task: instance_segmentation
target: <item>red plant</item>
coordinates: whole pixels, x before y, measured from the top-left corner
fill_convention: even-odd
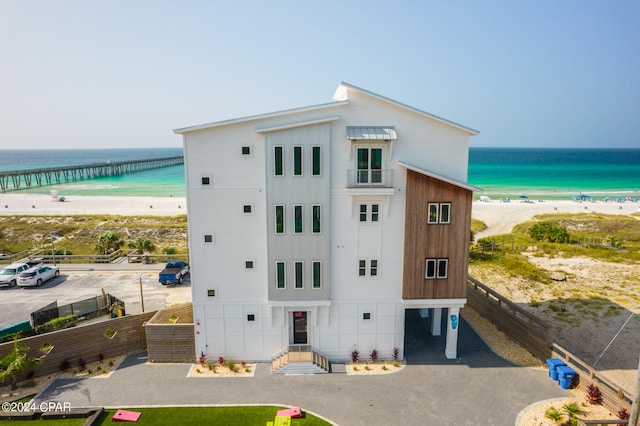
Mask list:
[[[207,358],[207,356],[202,350],[201,353],[198,359],[198,363],[203,366],[205,365]]]
[[[628,420],[630,417],[630,415],[625,408],[623,408],[619,410],[617,414],[618,419],[623,420]],[[627,426],[624,424],[618,424],[618,426]]]
[[[590,384],[587,389],[587,401],[591,404],[593,405],[602,403],[602,395],[600,390],[598,386],[593,384]]]
[[[393,349],[392,358],[393,356],[393,361],[399,361],[399,348],[395,347]]]
[[[370,357],[371,361],[375,364],[378,359],[379,355],[379,352],[375,349],[371,352]]]
[[[218,363],[221,365],[224,365],[225,363],[225,358],[222,356],[221,355],[218,359]]]
[[[246,367],[247,363],[246,361],[241,361],[241,367],[244,369]]]
[[[355,350],[353,350],[351,354],[351,359],[354,364],[358,362],[359,358],[359,351]]]

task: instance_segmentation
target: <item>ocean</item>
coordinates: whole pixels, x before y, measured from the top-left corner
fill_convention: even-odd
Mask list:
[[[640,149],[553,149],[531,148],[470,148],[468,183],[483,188],[484,192],[474,194],[474,198],[484,195],[497,199],[506,197],[515,198],[526,196],[532,199],[567,199],[580,194],[599,199],[606,197],[615,198],[640,195]],[[95,195],[185,197],[184,167],[180,165],[117,176],[25,189],[24,184],[18,192],[48,194],[53,189],[58,190],[60,195]],[[154,148],[150,149],[93,149],[71,150],[0,150],[0,171],[87,164],[99,162],[168,157],[182,154],[182,148]]]

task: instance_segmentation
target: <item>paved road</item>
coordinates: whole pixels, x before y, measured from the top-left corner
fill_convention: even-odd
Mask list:
[[[334,365],[332,374],[309,376],[289,376],[271,375],[269,364],[259,364],[253,378],[186,378],[190,365],[180,364],[148,364],[144,354],[129,356],[109,378],[73,379],[58,379],[36,398],[37,402],[51,401],[68,402],[74,407],[88,406],[129,407],[152,405],[193,405],[270,404],[299,406],[341,425],[472,425],[513,426],[519,412],[525,407],[540,400],[567,396],[568,392],[549,379],[546,371],[514,366],[493,354],[465,322],[461,322],[458,359],[448,361],[444,356],[444,337],[432,337],[425,331],[429,329],[428,320],[414,315],[407,315],[406,367],[396,373],[385,375],[351,376],[344,373],[344,365]]]

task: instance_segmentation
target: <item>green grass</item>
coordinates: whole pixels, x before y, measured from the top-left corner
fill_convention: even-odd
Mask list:
[[[285,408],[273,406],[234,406],[232,407],[176,407],[154,408],[127,408],[127,410],[142,413],[135,425],[191,425],[198,426],[207,424],[216,425],[264,425],[269,421],[273,421],[278,410]],[[45,420],[39,419],[35,421],[12,421],[7,425],[35,425],[68,426],[82,425],[85,419]],[[308,413],[303,413],[303,419],[292,419],[291,425],[314,426],[324,426],[330,424],[325,421]],[[108,425],[112,424],[111,420],[117,409],[107,409],[100,419],[99,425]]]

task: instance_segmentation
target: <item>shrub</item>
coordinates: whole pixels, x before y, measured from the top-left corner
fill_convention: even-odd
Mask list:
[[[98,356],[98,361],[99,363],[103,363],[104,361],[104,355],[101,353],[99,353]]]
[[[364,367],[366,371],[372,370],[371,369],[368,365],[364,365],[366,366]]]
[[[86,362],[82,357],[78,359],[78,361],[77,365],[80,371],[84,371],[86,368]]]
[[[394,347],[393,350],[392,355],[393,361],[399,361],[399,355],[400,351],[398,347]]]
[[[247,363],[247,362],[243,360],[240,364],[243,369],[246,367]]]
[[[65,372],[71,367],[71,364],[68,358],[64,358],[60,363],[59,366],[59,370]]]
[[[630,416],[630,413],[624,408],[623,408],[619,410],[617,414],[618,419],[623,420],[629,420]],[[620,426],[626,426],[623,424],[617,424]]]
[[[375,364],[378,359],[379,354],[377,350],[375,349],[371,352],[370,357],[371,361]]]
[[[380,368],[385,371],[388,369],[386,365],[384,365]]]
[[[591,404],[601,404],[602,402],[602,395],[600,390],[598,386],[593,384],[590,384],[587,389],[587,401]]]
[[[38,334],[46,333],[71,327],[75,325],[77,321],[77,317],[74,315],[68,315],[70,316],[61,317],[53,319],[47,322],[36,327],[35,331]]]
[[[562,418],[562,414],[556,409],[552,407],[545,412],[545,416],[548,418],[557,422],[561,420]]]
[[[565,243],[569,241],[569,234],[566,228],[558,223],[559,222],[549,220],[537,223],[531,226],[528,231],[529,236],[539,241],[547,241],[552,242]]]
[[[581,411],[579,407],[576,403],[568,403],[563,405],[563,408],[570,418],[572,418],[577,415],[578,415],[582,412]]]
[[[359,351],[354,349],[351,354],[351,360],[354,364],[358,362],[359,358]]]
[[[222,365],[221,366],[225,364],[225,358],[223,356],[219,356],[218,360],[218,364]]]
[[[395,359],[392,364],[393,366],[397,368],[397,367],[401,366],[400,365],[399,361],[395,361]]]
[[[207,356],[202,350],[201,353],[198,359],[198,362],[199,364],[204,366],[206,362],[207,358]]]

